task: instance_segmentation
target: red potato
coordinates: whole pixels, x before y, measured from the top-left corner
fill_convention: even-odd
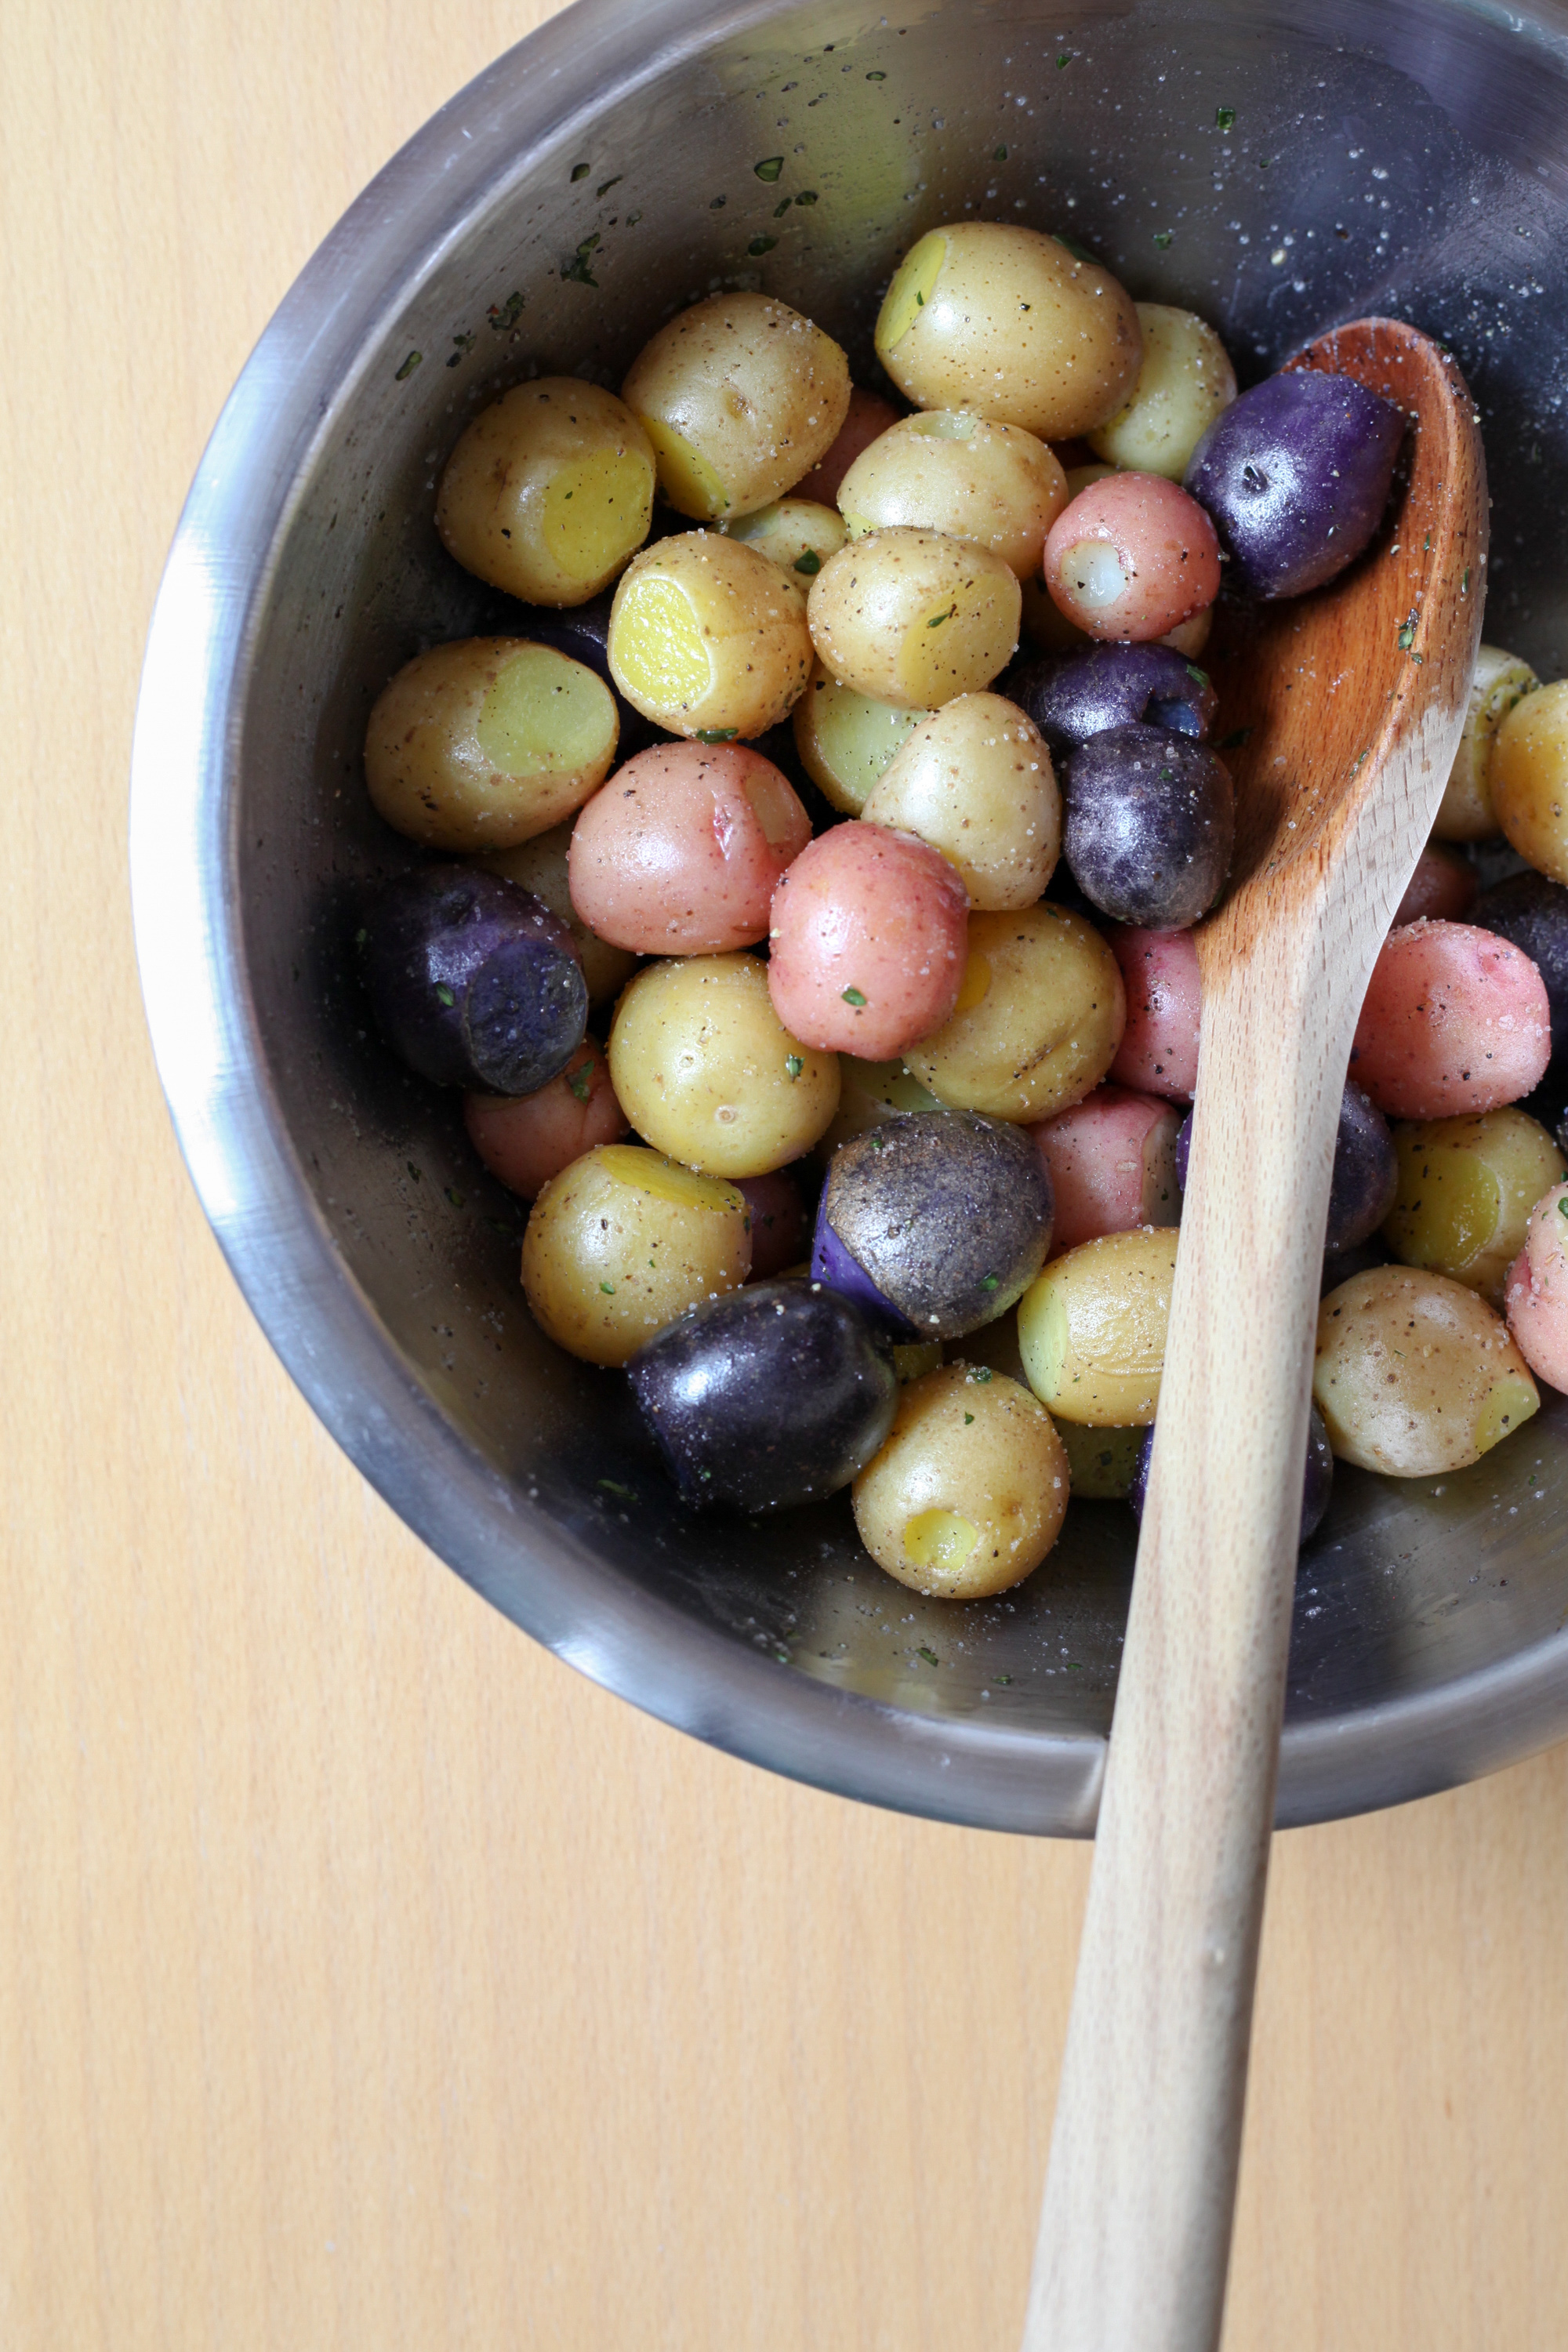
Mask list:
[[[815,500],[833,509],[845,474],[863,450],[899,420],[902,412],[880,396],[858,387],[851,388],[846,421],[826,453],[794,488],[790,496]]]
[[[1519,1100],[1538,1084],[1550,1060],[1550,1006],[1537,965],[1510,942],[1476,926],[1424,919],[1391,932],[1378,957],[1355,1033],[1349,1073],[1387,1116],[1421,1120],[1491,1111]]]
[[[1423,851],[1390,929],[1401,928],[1424,918],[1458,920],[1466,915],[1479,893],[1479,877],[1469,862],[1452,851],[1431,844]]]
[[[1556,1389],[1568,1391],[1568,1183],[1558,1183],[1543,1195],[1530,1213],[1525,1244],[1506,1276],[1505,1303],[1509,1330],[1532,1372]]]
[[[713,747],[689,742],[657,744],[626,762],[582,810],[574,829],[569,856],[571,898],[578,916],[598,937],[622,948],[658,955],[721,953],[761,940],[767,931],[771,898],[782,874],[811,839],[810,819],[788,781],[767,758],[743,743]]]
[[[464,1097],[464,1124],[479,1157],[491,1174],[524,1199],[533,1200],[551,1180],[595,1146],[613,1142],[629,1132],[629,1123],[615,1094],[601,1046],[589,1035],[564,1071],[534,1094],[520,1097],[500,1097],[474,1093]]]
[[[1104,1235],[1148,1226],[1170,1226],[1178,1223],[1180,1195],[1175,1174],[1175,1141],[1181,1118],[1170,1102],[1103,1083],[1080,1103],[1029,1129],[1051,1179],[1054,1195],[1053,1256]]]
[[[1201,1005],[1201,986],[1196,950],[1190,931],[1160,932],[1120,926],[1108,928],[1105,936],[1122,973],[1127,1001],[1126,1025],[1108,1076],[1116,1084],[1174,1100],[1190,1100],[1196,1087]]]
[[[785,1028],[813,1048],[847,1052],[866,1060],[889,1060],[944,1024],[955,1008],[966,965],[968,897],[958,873],[939,852],[910,835],[859,821],[837,826],[812,842],[782,878],[773,900],[769,986],[776,1013]]]
[[[1043,573],[1046,589],[1059,610],[1094,639],[1154,640],[1214,604],[1220,580],[1219,547],[1214,527],[1205,510],[1175,483],[1155,475],[1113,473],[1088,485],[1057,517],[1046,540]]]
[[[806,1260],[810,1249],[811,1220],[798,1179],[786,1167],[758,1176],[733,1180],[745,1199],[750,1213],[752,1250],[751,1281],[765,1281]]]

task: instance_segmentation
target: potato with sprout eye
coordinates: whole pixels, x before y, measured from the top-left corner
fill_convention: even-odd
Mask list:
[[[684,310],[657,333],[639,353],[622,387],[622,397],[647,434],[656,454],[660,488],[678,511],[701,522],[740,516],[780,499],[827,454],[847,416],[850,391],[847,362],[841,349],[809,320],[786,306],[753,291],[715,294]]]
[[[615,578],[648,534],[655,482],[655,453],[646,434],[622,401],[599,387],[574,379],[545,378],[517,387],[480,413],[462,435],[443,473],[435,512],[438,531],[453,557],[479,577],[528,602],[564,607],[586,602]]]
[[[437,646],[405,665],[381,692],[369,715],[364,749],[366,782],[376,812],[398,832],[427,847],[463,855],[505,850],[552,827],[584,804],[610,771],[618,739],[618,717],[610,689],[584,665],[544,646],[510,638],[483,637]]]
[[[887,703],[928,709],[988,685],[1011,657],[1018,640],[1021,593],[1016,575],[1001,558],[972,544],[928,531],[899,528],[880,530],[847,545],[830,560],[812,584],[808,604],[810,634],[818,658],[832,676],[862,694]]]
[[[914,1381],[900,1391],[891,1433],[883,1448],[853,1484],[852,1503],[860,1538],[878,1564],[901,1583],[935,1599],[974,1600],[1008,1590],[1035,1570],[1059,1534],[1069,1495],[1069,1474],[1064,1447],[1048,1414],[1019,1383],[1000,1374],[955,1363]]]
[[[851,540],[888,527],[910,526],[974,542],[999,556],[1024,580],[1038,571],[1048,530],[1068,499],[1065,473],[1056,455],[1041,441],[1025,430],[961,411],[938,411],[905,417],[880,436],[851,465],[839,489],[839,506]]]
[[[671,733],[713,740],[758,737],[784,718],[805,686],[811,666],[811,641],[803,591],[779,566],[752,548],[719,535],[699,532],[665,539],[636,557],[616,590],[606,652],[616,686],[636,709]]]
[[[1056,442],[1089,432],[1117,413],[1135,384],[1143,350],[1135,306],[1114,277],[1041,231],[1003,224],[964,221],[931,230],[904,256],[882,301],[874,335],[878,357],[897,386],[922,408],[964,408]]]
[[[1061,840],[1061,803],[1049,753],[1037,729],[1014,702],[993,693],[979,693],[957,698],[921,722],[889,763],[864,803],[864,821],[914,834],[948,857],[966,888],[972,906],[994,909],[1030,907],[1043,895],[1057,864]]]

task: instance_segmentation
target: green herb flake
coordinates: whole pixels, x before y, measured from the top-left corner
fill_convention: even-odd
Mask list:
[[[739,730],[733,728],[699,730],[695,740],[709,745],[722,744],[735,740]]]
[[[807,548],[795,562],[793,568],[795,572],[806,576],[815,576],[821,569],[821,558],[816,550]]]
[[[576,1071],[569,1075],[567,1082],[571,1092],[579,1102],[586,1104],[592,1089],[593,1062],[591,1057],[583,1063]]]
[[[488,322],[494,331],[500,332],[509,331],[514,326],[525,305],[525,297],[521,289],[514,289],[501,306],[490,305],[487,312]]]
[[[1568,1194],[1559,1200],[1558,1206],[1560,1213],[1568,1219]]]
[[[988,1293],[994,1292],[999,1286],[999,1278],[994,1274],[989,1274],[982,1279],[981,1288]]]
[[[993,1681],[1001,1685],[1008,1685],[1012,1684],[1014,1678],[1010,1674],[1003,1673],[994,1676]]]
[[[1248,741],[1254,730],[1252,727],[1247,726],[1234,730],[1219,740],[1215,748],[1220,751],[1239,749]]]
[[[1008,157],[1008,151],[1005,144],[1001,144],[994,151],[993,161],[996,163],[1005,163]]]
[[[1210,682],[1208,674],[1200,667],[1189,662],[1185,666],[1188,676],[1201,688],[1206,688]]]
[[[755,175],[760,180],[767,184],[776,183],[782,174],[784,160],[782,154],[760,160],[753,167]]]
[[[973,1413],[966,1411],[963,1416],[964,1425],[968,1426],[973,1424],[975,1417]]]
[[[918,1650],[917,1654],[931,1666],[935,1667],[940,1664],[940,1661],[936,1654],[927,1646],[921,1645]]]
[[[1431,532],[1427,531],[1425,536],[1423,545],[1423,552],[1431,552],[1432,540]]]
[[[363,927],[356,932],[353,944],[357,947],[362,947],[368,941],[370,935],[366,928]]]
[[[609,1282],[602,1280],[598,1285],[601,1293],[609,1296],[615,1296],[615,1286]]]
[[[753,257],[759,257],[774,249],[778,242],[777,238],[767,235],[759,235],[750,240],[746,248],[748,255]]]
[[[597,185],[595,192],[595,199],[602,199],[611,188],[621,183],[625,175],[617,174]]]
[[[625,216],[625,223],[627,227],[636,226],[644,215],[639,208],[629,212]]]
[[[636,1502],[638,1498],[635,1490],[620,1482],[605,1477],[601,1477],[595,1483],[600,1489],[630,1502]]]
[[[456,1001],[454,992],[446,983],[437,983],[435,992],[439,1002],[447,1008],[454,1008]]]
[[[974,1381],[983,1384],[989,1383],[993,1378],[992,1369],[981,1365],[973,1370],[972,1377]]]
[[[1166,230],[1154,232],[1153,240],[1156,247],[1163,250],[1169,248],[1173,241],[1173,232]]]
[[[405,1164],[409,1175],[415,1182],[422,1181],[422,1172],[415,1162],[409,1160]]]
[[[591,167],[589,162],[580,162],[573,166],[570,176],[571,183],[574,184],[587,176]]]
[[[445,1189],[445,1196],[454,1210],[461,1210],[464,1206],[464,1196],[454,1188],[449,1186]]]
[[[791,1080],[797,1080],[804,1072],[804,1061],[802,1056],[793,1054],[786,1056],[784,1065],[786,1072]]]
[[[1461,596],[1468,595],[1470,578],[1470,568],[1467,566],[1462,575],[1460,589]]]
[[[596,289],[599,282],[592,274],[589,265],[590,257],[601,241],[600,233],[594,232],[579,245],[572,260],[562,267],[560,276],[565,281],[578,283]]]
[[[842,992],[842,1000],[856,1009],[865,1008],[868,999],[858,988],[850,985]]]
[[[1095,256],[1083,245],[1072,237],[1058,231],[1054,233],[1057,241],[1079,262],[1091,265],[1095,265]]]
[[[774,208],[773,216],[775,220],[783,217],[791,208],[793,200],[787,194]]]
[[[411,350],[405,361],[395,373],[395,381],[401,383],[408,378],[422,362],[423,353],[417,350]]]
[[[887,76],[885,71],[873,69],[867,72],[865,79],[868,81],[879,82],[885,81]]]
[[[1058,54],[1056,60],[1056,66],[1058,70],[1066,68],[1070,62],[1070,53],[1065,51]],[[1005,1676],[999,1679],[1010,1679]]]
[[[1236,121],[1236,109],[1222,105],[1215,109],[1215,125],[1222,134],[1228,134]]]
[[[950,607],[948,611],[935,615],[929,619],[927,625],[928,628],[933,628],[943,624],[946,619],[952,616],[957,607]]]
[[[814,206],[819,200],[818,191],[811,190],[805,190],[795,195],[794,202],[795,205],[805,207]]]
[[[1408,622],[1401,626],[1397,634],[1397,644],[1402,650],[1410,650],[1414,644],[1415,635],[1415,625]]]

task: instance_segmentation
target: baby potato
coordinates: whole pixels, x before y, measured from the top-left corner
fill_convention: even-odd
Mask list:
[[[586,1036],[569,1066],[544,1087],[526,1097],[497,1097],[471,1092],[464,1097],[464,1123],[476,1152],[489,1172],[522,1198],[532,1200],[549,1181],[596,1145],[610,1143],[627,1133],[629,1124],[614,1093],[602,1049],[594,1038]]]
[[[1322,1299],[1319,1318],[1313,1392],[1336,1457],[1394,1476],[1419,1476],[1457,1470],[1474,1462],[1539,1409],[1539,1394],[1525,1361],[1499,1316],[1474,1291],[1435,1273],[1384,1266],[1354,1276]]]
[[[721,526],[724,535],[751,547],[801,580],[803,585],[817,573],[825,562],[845,544],[847,534],[843,519],[833,508],[799,497],[788,497]]]
[[[829,450],[847,415],[850,391],[847,362],[842,350],[807,318],[755,291],[715,294],[684,310],[658,332],[640,352],[623,385],[622,397],[645,430],[656,454],[660,488],[677,511],[704,522],[742,515],[784,497]]]
[[[626,762],[579,814],[570,849],[571,890],[576,912],[602,937],[625,949],[664,955],[721,952],[760,940],[767,932],[772,895],[784,871],[812,838],[809,817],[783,772],[750,745],[656,744]]]
[[[1489,774],[1498,825],[1513,848],[1537,871],[1558,884],[1568,884],[1568,679],[1530,691],[1510,709],[1496,732]]]
[[[819,1161],[826,1162],[840,1145],[900,1114],[928,1113],[945,1108],[930,1091],[910,1076],[900,1059],[869,1061],[847,1053],[839,1053],[841,1088],[838,1107],[833,1121],[820,1139],[816,1152]]]
[[[954,1013],[944,1026],[904,1049],[910,1072],[947,1105],[1026,1123],[1037,1122],[1081,1099],[1107,1073],[1117,1052],[1126,1013],[1121,975],[1106,940],[1077,912],[1045,902],[1016,912],[976,912],[969,918],[966,964]]]
[[[636,556],[616,590],[607,638],[607,659],[616,686],[641,714],[671,733],[711,740],[756,737],[784,718],[805,685],[812,661],[804,592],[779,566],[753,549],[719,535],[698,532],[668,538]]]
[[[573,824],[569,820],[514,848],[480,860],[484,867],[533,893],[568,925],[588,989],[590,1005],[598,1006],[617,995],[637,967],[637,957],[598,938],[575,912],[571,900],[568,860]]]
[[[1540,686],[1538,677],[1523,660],[1498,647],[1483,645],[1479,648],[1465,725],[1433,830],[1436,839],[1455,843],[1493,838],[1500,829],[1492,802],[1489,772],[1499,729],[1516,706]]]
[[[988,685],[1007,662],[1017,645],[1021,593],[1016,575],[1004,561],[984,549],[933,532],[900,528],[880,530],[847,545],[828,562],[811,586],[808,605],[810,635],[819,659],[833,677],[871,698],[926,710]]]
[[[1195,1092],[1201,1016],[1201,982],[1196,948],[1190,931],[1159,932],[1118,925],[1107,933],[1108,942],[1123,976],[1126,996],[1126,1025],[1109,1075],[1121,1086],[1177,1100],[1190,1100]]]
[[[835,506],[843,477],[865,447],[897,421],[901,412],[884,397],[852,384],[845,421],[827,453],[794,486],[797,496]]]
[[[405,665],[381,692],[369,715],[364,751],[366,782],[376,812],[397,831],[427,847],[461,854],[506,849],[548,830],[582,805],[609,772],[618,739],[618,716],[611,691],[592,669],[552,648],[514,638],[481,637],[437,646]]]
[[[530,1217],[522,1246],[522,1283],[530,1311],[545,1334],[570,1353],[599,1365],[620,1366],[654,1334],[700,1302],[742,1286],[751,1270],[752,1244],[747,1205],[736,1187],[693,1173],[639,1146],[611,1142],[589,1151],[544,1185]]]
[[[1054,453],[1033,434],[963,411],[941,410],[903,418],[881,436],[850,466],[839,490],[839,504],[851,541],[889,527],[910,526],[975,543],[1001,557],[1024,581],[1039,571],[1047,531],[1068,499],[1065,472]]]
[[[1008,1590],[1032,1572],[1056,1542],[1069,1496],[1069,1475],[1063,1444],[1049,1416],[1019,1383],[989,1370],[953,1364],[913,1381],[901,1390],[889,1438],[851,1486],[852,1504],[860,1538],[879,1566],[903,1584],[933,1598],[973,1601]]]
[[[1350,1073],[1386,1116],[1420,1119],[1488,1112],[1520,1099],[1540,1082],[1550,1060],[1550,1002],[1535,962],[1511,943],[1474,925],[1424,919],[1390,932],[1376,960],[1355,1031]]]
[[[1058,1427],[1068,1462],[1072,1496],[1083,1500],[1126,1501],[1132,1493],[1147,1433],[1142,1428],[1098,1428],[1064,1420]]]
[[[1119,281],[1092,262],[1078,259],[1056,239],[1034,229],[995,223],[963,222],[931,230],[901,261],[881,305],[874,335],[878,356],[898,387],[923,409],[968,409],[1052,441],[1089,433],[1117,413],[1131,394],[1143,355],[1137,310]]]
[[[1528,1221],[1524,1244],[1508,1276],[1506,1291],[1508,1324],[1513,1338],[1535,1375],[1559,1390],[1568,1390],[1568,1183],[1552,1186],[1535,1205]]]
[[[1043,563],[1044,583],[1051,597],[1073,622],[1095,638],[1142,641],[1158,638],[1212,605],[1219,588],[1221,551],[1208,514],[1179,486],[1152,474],[1117,473],[1086,488],[1058,514],[1047,536]]]
[[[1110,1085],[1100,1085],[1079,1104],[1029,1129],[1051,1179],[1055,1205],[1053,1246],[1058,1254],[1105,1234],[1149,1225],[1174,1225],[1179,1222],[1181,1192],[1176,1177],[1175,1146],[1181,1118],[1170,1102]]]
[[[783,1026],[770,998],[767,968],[757,957],[734,952],[661,962],[646,969],[627,988],[617,1008],[608,1042],[612,1083],[634,1127],[653,1147],[692,1168],[734,1180],[769,1173],[806,1152],[829,1125],[837,1106],[840,1080],[837,1055],[813,1051]]]
[[[918,725],[867,797],[861,815],[869,822],[912,833],[944,855],[959,873],[974,908],[1009,910],[1031,906],[1042,896],[1057,863],[1061,845],[1061,802],[1048,750],[1036,727],[1016,704],[995,694],[977,693],[958,697]]]
[[[863,823],[836,826],[817,837],[791,866],[775,890],[771,917],[768,979],[774,1006],[786,1026],[818,1048],[879,1059],[900,1053],[947,1019],[957,997],[963,968],[967,898],[958,874],[942,855],[913,836]]]
[[[1017,1309],[1019,1347],[1030,1387],[1057,1419],[1104,1428],[1146,1426],[1154,1419],[1161,1383],[1178,1237],[1172,1227],[1145,1227],[1090,1240],[1052,1260],[1023,1297]]]
[[[1205,320],[1190,311],[1161,304],[1139,303],[1135,307],[1142,341],[1142,361],[1130,400],[1115,415],[1085,436],[1098,455],[1119,467],[1180,482],[1195,446],[1215,418],[1237,396],[1235,372],[1219,337]]]
[[[584,381],[555,377],[519,385],[481,412],[465,431],[443,470],[435,520],[452,556],[479,577],[528,602],[567,607],[586,602],[615,578],[648,534],[655,482],[654,447],[630,411],[614,394]]]
[[[1509,1267],[1524,1244],[1531,1209],[1549,1186],[1568,1175],[1568,1165],[1547,1130],[1518,1108],[1502,1108],[1488,1114],[1394,1126],[1399,1175],[1394,1206],[1382,1227],[1384,1237],[1397,1261],[1440,1274],[1472,1288],[1500,1310]]]
[[[839,683],[818,665],[793,712],[792,724],[796,748],[807,773],[835,808],[847,814],[858,815],[872,788],[903,743],[928,713],[878,701]]]

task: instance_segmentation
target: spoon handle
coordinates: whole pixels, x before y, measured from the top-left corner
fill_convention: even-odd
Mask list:
[[[1024,2341],[1026,2352],[1212,2352],[1219,2335],[1240,2138],[1253,1990],[1274,1799],[1300,1521],[1318,1287],[1339,1101],[1360,991],[1311,964],[1310,950],[1273,938],[1205,989],[1201,1072],[1166,1365]]]

